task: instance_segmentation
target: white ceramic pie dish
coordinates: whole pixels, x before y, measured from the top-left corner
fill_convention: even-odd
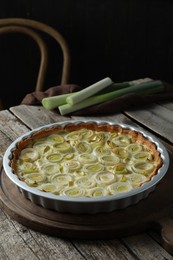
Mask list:
[[[45,208],[55,210],[55,211],[71,213],[76,214],[82,213],[93,214],[103,212],[111,212],[117,209],[122,209],[137,203],[141,200],[147,197],[151,192],[155,190],[156,186],[161,180],[167,172],[169,165],[169,156],[167,151],[163,144],[154,136],[147,132],[126,124],[120,124],[115,122],[98,120],[69,120],[71,121],[56,122],[58,123],[51,124],[38,128],[27,133],[18,138],[9,146],[4,155],[3,161],[3,165],[5,172],[8,177],[17,187],[23,195],[34,203],[40,205]],[[12,157],[12,153],[16,147],[16,144],[20,141],[31,136],[34,133],[41,130],[50,128],[59,125],[64,126],[69,123],[78,124],[82,122],[93,122],[99,124],[106,123],[112,125],[117,125],[127,129],[133,130],[143,134],[147,139],[156,144],[157,149],[160,153],[163,163],[157,174],[148,182],[139,187],[126,192],[121,193],[116,195],[91,198],[75,198],[61,195],[61,196],[46,192],[41,191],[36,188],[28,186],[25,182],[19,180],[18,176],[14,174],[10,164]]]

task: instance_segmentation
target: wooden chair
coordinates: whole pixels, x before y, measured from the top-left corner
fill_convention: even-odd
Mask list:
[[[44,82],[46,74],[47,68],[48,53],[46,45],[39,33],[40,32],[44,33],[48,35],[54,39],[60,47],[62,51],[63,58],[62,69],[61,81],[60,83],[61,85],[69,83],[70,67],[70,53],[68,45],[65,39],[64,38],[58,31],[51,27],[43,23],[36,21],[27,19],[19,18],[8,18],[6,19],[0,19],[0,35],[4,34],[15,33],[20,33],[25,34],[32,38],[37,44],[40,50],[40,65],[38,73],[35,87],[35,91],[42,91],[44,86]],[[2,102],[0,99],[0,109],[2,109]]]

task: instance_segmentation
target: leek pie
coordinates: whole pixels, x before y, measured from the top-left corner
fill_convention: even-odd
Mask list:
[[[141,133],[134,130],[122,127],[119,125],[113,125],[105,123],[99,124],[92,122],[81,122],[78,124],[69,123],[64,126],[59,125],[46,129],[42,129],[28,137],[18,142],[12,156],[11,164],[14,174],[16,174],[20,180],[30,186],[35,187],[44,192],[49,192],[59,195],[64,195],[72,197],[83,197],[92,198],[100,196],[109,196],[132,190],[151,180],[153,176],[157,174],[158,170],[162,166],[163,162],[155,143],[152,142]]]

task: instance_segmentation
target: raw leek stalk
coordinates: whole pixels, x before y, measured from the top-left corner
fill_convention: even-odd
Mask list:
[[[72,95],[73,95],[79,92],[74,92],[76,93],[71,93],[58,95],[50,97],[43,98],[42,101],[42,105],[47,109],[54,109],[64,104],[66,104],[66,99]],[[103,94],[110,92],[124,88],[139,84],[150,81],[152,80],[147,78],[145,79],[136,80],[128,82],[113,83],[101,90],[94,95]],[[86,100],[86,96],[85,94],[85,98]],[[93,86],[95,85],[94,83]]]
[[[52,109],[57,108],[57,107],[62,105],[66,103],[66,98],[71,94],[67,93],[69,94],[64,94],[56,96],[49,97],[45,98],[42,99],[42,105],[47,109]]]
[[[146,94],[151,93],[158,93],[163,91],[164,90],[164,86],[161,81],[150,81],[152,82],[143,83],[139,85],[132,86],[125,88],[124,88],[117,90],[104,94],[90,97],[86,99],[81,102],[74,105],[66,104],[59,106],[59,110],[62,116],[84,108],[101,103],[112,99],[117,98],[123,95],[130,93],[142,93]]]
[[[105,88],[113,83],[111,79],[108,77],[106,78],[101,80],[84,89],[73,94],[68,97],[67,96],[66,102],[71,105],[73,105],[79,103],[85,99],[91,96],[92,96],[98,92]]]

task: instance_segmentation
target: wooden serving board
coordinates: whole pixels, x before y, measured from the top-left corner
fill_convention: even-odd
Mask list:
[[[151,229],[160,230],[163,241],[163,245],[169,253],[173,253],[173,172],[173,157],[170,153],[170,166],[167,173],[157,186],[154,192],[153,192],[145,199],[141,200],[138,204],[119,210],[110,213],[88,214],[77,214],[61,213],[51,210],[44,209],[43,207],[36,205],[22,195],[17,188],[9,179],[3,169],[1,172],[0,202],[1,206],[9,215],[20,223],[30,228],[41,232],[47,234],[65,238],[86,239],[108,239],[130,235]]]

